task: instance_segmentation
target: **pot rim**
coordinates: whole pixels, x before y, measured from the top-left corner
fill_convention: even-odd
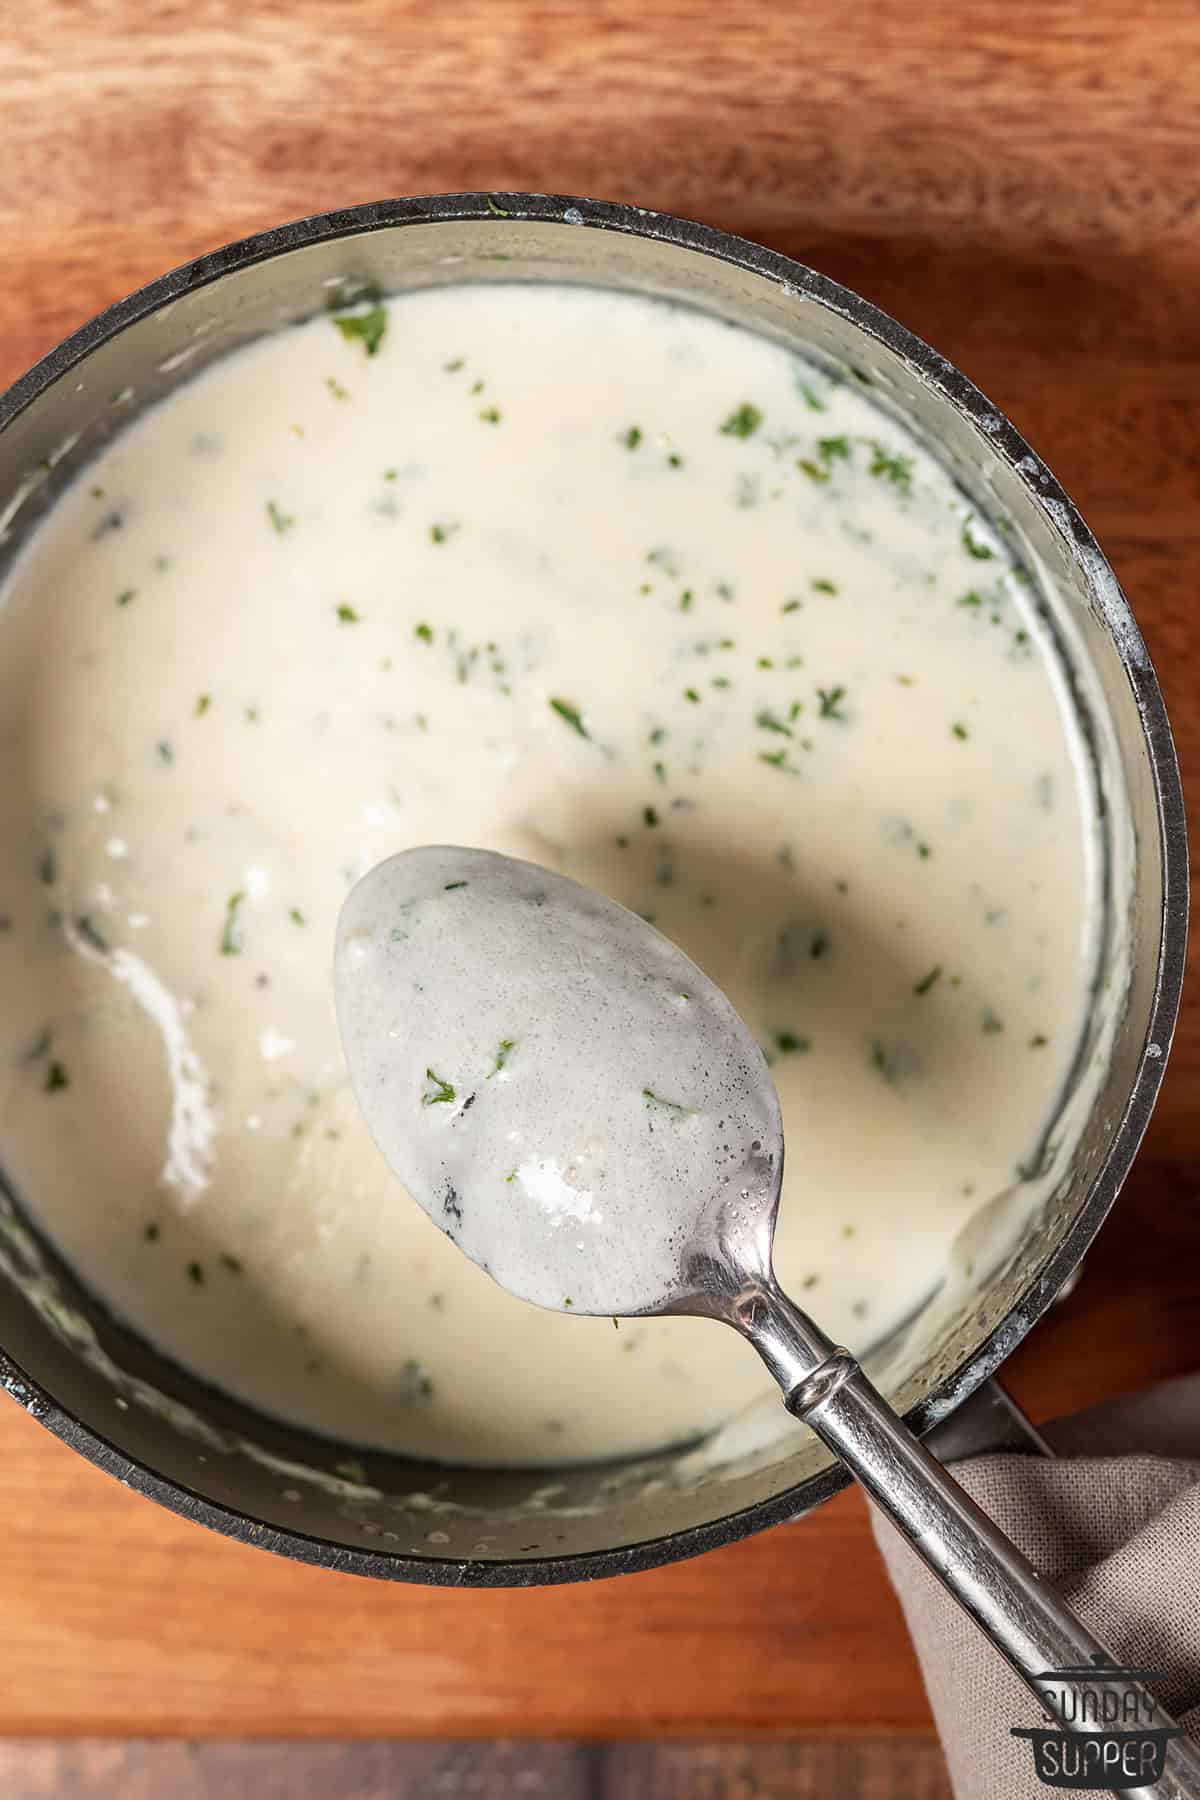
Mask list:
[[[0,432],[96,348],[159,309],[236,271],[315,244],[406,226],[467,220],[500,226],[552,223],[643,237],[729,263],[839,314],[902,359],[947,404],[973,422],[1079,561],[1099,602],[1137,703],[1155,795],[1160,838],[1162,901],[1158,958],[1143,1053],[1121,1118],[1083,1206],[1020,1300],[968,1357],[905,1416],[910,1427],[924,1433],[970,1396],[1025,1337],[1075,1270],[1115,1201],[1146,1129],[1162,1079],[1179,1006],[1187,941],[1188,857],[1180,771],[1161,691],[1136,622],[1097,541],[1057,479],[1001,412],[954,365],[879,308],[827,277],[788,257],[720,229],[624,203],[545,194],[468,192],[390,199],[312,215],[228,244],[174,269],[103,310],[59,344],[0,396]],[[0,1384],[25,1410],[86,1459],[186,1519],[292,1559],[353,1574],[432,1585],[492,1587],[555,1584],[635,1572],[697,1555],[794,1517],[849,1485],[850,1476],[836,1464],[771,1498],[711,1522],[615,1549],[554,1558],[482,1562],[352,1549],[297,1530],[274,1526],[207,1498],[134,1459],[59,1403],[0,1347]]]

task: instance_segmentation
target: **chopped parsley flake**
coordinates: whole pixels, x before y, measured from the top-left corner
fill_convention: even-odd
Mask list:
[[[516,1040],[502,1039],[497,1049],[493,1067],[489,1074],[489,1079],[504,1070],[510,1055],[516,1044]]]
[[[377,353],[387,328],[388,316],[386,308],[378,302],[365,312],[335,315],[333,322],[347,343],[360,342],[369,358]]]
[[[300,909],[296,907],[289,908],[289,917],[292,922],[298,926],[305,926],[307,922],[304,915]]]
[[[43,1083],[43,1090],[48,1093],[61,1091],[69,1087],[70,1079],[67,1070],[61,1061],[52,1060],[47,1068]]]
[[[964,741],[968,739],[969,735],[967,727],[960,722],[954,722],[951,727],[952,734],[956,739]]]
[[[565,699],[553,697],[548,701],[551,708],[579,737],[590,740],[591,735],[584,723],[580,710]]]
[[[445,543],[461,529],[461,522],[434,523],[430,528],[430,539],[435,544],[440,545]]]
[[[421,641],[428,645],[432,645],[434,638],[434,634],[430,625],[426,623],[418,623],[414,629],[414,635]]]
[[[963,525],[961,536],[961,540],[963,547],[972,558],[979,560],[991,560],[994,555],[993,549],[984,541],[975,537],[972,528],[972,523],[969,519]]]
[[[481,421],[494,425],[500,423],[502,416],[501,412],[494,404],[480,410],[478,416]]]
[[[643,817],[644,823],[647,828],[657,828],[659,821],[657,810],[652,806],[646,806],[643,810]]]
[[[700,695],[696,689],[690,687],[684,690],[684,698],[692,703],[699,703],[700,699]]]
[[[634,425],[629,427],[627,431],[623,434],[622,441],[627,450],[635,450],[641,443],[643,434],[639,426]]]
[[[763,413],[751,403],[744,402],[728,416],[720,428],[721,434],[746,439],[755,433],[763,421]]]
[[[116,597],[116,603],[118,607],[126,607],[133,601],[136,596],[137,590],[133,588],[128,588],[120,592]]]
[[[788,1031],[775,1033],[774,1040],[775,1046],[779,1052],[785,1054],[807,1052],[810,1048],[810,1039]]]
[[[294,516],[284,513],[276,501],[272,499],[266,503],[266,511],[271,524],[277,534],[282,536],[289,530],[294,523]]]
[[[906,495],[911,488],[913,466],[911,457],[890,453],[876,440],[871,442],[872,459],[867,472],[871,475],[887,481]]]
[[[198,718],[204,716],[210,709],[212,702],[212,698],[210,694],[205,693],[198,696],[194,708],[194,716]]]
[[[841,703],[846,697],[846,689],[840,685],[829,689],[817,688],[820,717],[838,720],[844,720],[846,716],[840,709]]]
[[[812,588],[818,592],[830,595],[836,595],[839,590],[834,582],[825,578],[818,578],[811,582]]]
[[[456,1090],[454,1086],[437,1075],[430,1067],[426,1069],[426,1078],[433,1086],[433,1091],[422,1095],[422,1103],[427,1106],[437,1104],[454,1102],[456,1095]]]
[[[786,749],[782,748],[775,752],[760,752],[757,760],[788,774],[799,775],[799,770],[789,763]]]
[[[756,715],[756,723],[759,728],[790,737],[793,736],[791,729],[769,709],[764,708]]]
[[[219,943],[220,953],[224,955],[240,954],[243,947],[243,934],[239,915],[246,898],[245,892],[240,890],[231,895],[226,904],[226,915]]]
[[[920,997],[928,994],[941,977],[943,970],[942,965],[935,965],[914,986],[913,992]]]
[[[1036,1033],[1029,1039],[1029,1048],[1035,1049],[1046,1047],[1049,1041],[1048,1037],[1041,1033]]]
[[[346,603],[340,603],[336,609],[336,615],[339,622],[345,624],[360,623],[360,616],[353,606]]]

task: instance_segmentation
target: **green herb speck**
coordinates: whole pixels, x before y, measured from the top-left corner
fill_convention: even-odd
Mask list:
[[[353,606],[343,602],[338,604],[336,611],[338,622],[344,624],[360,623],[360,615]]]
[[[644,823],[647,828],[657,828],[659,821],[657,810],[652,806],[646,806],[643,810],[643,819]]]
[[[844,720],[846,716],[840,709],[841,703],[846,697],[846,689],[840,685],[829,689],[818,688],[819,710],[819,717],[840,720]]]
[[[239,915],[246,898],[245,892],[240,890],[231,895],[227,901],[225,919],[219,942],[220,953],[224,955],[240,954],[243,946],[243,935]]]
[[[440,545],[445,543],[462,528],[459,521],[440,523],[435,522],[430,528],[430,539],[435,544]]]
[[[817,578],[810,583],[815,591],[830,595],[835,595],[839,592],[836,584],[831,580],[824,578]]]
[[[790,737],[793,736],[791,729],[769,709],[764,708],[757,713],[756,720],[757,726],[762,729]]]
[[[137,590],[133,588],[129,588],[119,592],[116,598],[116,603],[118,607],[126,607],[133,601],[136,596]]]
[[[427,1106],[436,1104],[453,1102],[456,1096],[456,1090],[454,1086],[437,1075],[432,1069],[427,1067],[426,1078],[433,1086],[433,1091],[422,1096],[422,1103]]]
[[[350,343],[360,342],[369,358],[377,353],[387,328],[388,316],[386,308],[378,303],[365,312],[335,315],[333,322],[345,340]]]
[[[1041,1033],[1036,1033],[1029,1039],[1029,1048],[1036,1049],[1046,1047],[1049,1041],[1048,1037]]]
[[[726,419],[720,428],[721,434],[745,439],[754,434],[762,423],[763,415],[759,409],[750,403],[744,402],[732,413]]]
[[[191,1261],[187,1266],[187,1274],[193,1285],[198,1286],[203,1285],[205,1278],[203,1266],[197,1261]]]
[[[970,735],[966,726],[960,722],[954,722],[951,727],[952,735],[957,739],[961,741],[966,741]]]
[[[590,734],[585,725],[580,710],[565,699],[551,696],[549,703],[552,710],[574,731],[581,737],[590,740]]]
[[[962,546],[971,557],[978,560],[991,560],[994,555],[993,549],[985,542],[975,537],[972,528],[972,522],[969,520],[963,523],[961,538]]]
[[[307,922],[305,916],[299,908],[292,906],[289,910],[289,919],[298,926],[305,926]]]
[[[430,624],[421,622],[414,627],[414,635],[421,641],[428,645],[433,644],[434,634]]]
[[[212,699],[210,694],[205,693],[198,696],[194,708],[194,716],[198,718],[204,716],[210,709],[212,703]]]
[[[935,965],[914,986],[914,994],[921,996],[928,994],[940,978],[943,972],[942,965]]]
[[[775,1033],[774,1043],[778,1051],[783,1054],[800,1053],[808,1051],[810,1047],[810,1040],[789,1031]]]
[[[494,425],[500,423],[502,416],[501,411],[494,404],[480,410],[478,416],[481,421]]]
[[[639,426],[633,425],[623,435],[622,442],[628,450],[635,450],[641,443],[643,434]]]
[[[496,1051],[493,1068],[489,1073],[489,1079],[502,1071],[505,1067],[511,1053],[516,1045],[516,1040],[502,1039]]]
[[[271,524],[277,534],[282,536],[294,523],[294,516],[284,513],[278,504],[273,499],[266,502],[266,511]]]
[[[890,453],[876,440],[871,442],[872,458],[868,471],[870,475],[886,480],[904,494],[910,492],[912,476],[912,458],[903,455]]]
[[[61,1061],[53,1060],[48,1065],[43,1083],[43,1090],[48,1093],[65,1090],[70,1084],[69,1076],[65,1067]]]
[[[700,699],[700,695],[695,688],[689,687],[684,690],[684,698],[692,703],[699,703]]]

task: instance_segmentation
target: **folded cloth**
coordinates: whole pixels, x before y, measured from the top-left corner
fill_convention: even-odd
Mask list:
[[[965,1459],[952,1466],[955,1478],[1048,1579],[1121,1664],[1158,1672],[1148,1685],[1178,1723],[1200,1742],[1200,1378],[1200,1374],[1172,1381],[1041,1429],[1056,1457],[1002,1454]],[[953,1603],[893,1527],[872,1509],[875,1533],[918,1654],[957,1800],[1046,1800],[1051,1789],[1038,1779],[1029,1745],[1011,1735],[1012,1728],[1047,1725],[1038,1703],[970,1619]]]

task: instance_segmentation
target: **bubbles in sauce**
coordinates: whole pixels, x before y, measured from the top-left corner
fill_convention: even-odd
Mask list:
[[[356,880],[385,857],[420,843],[471,843],[560,870],[648,918],[727,993],[772,1066],[790,1148],[775,1255],[782,1282],[857,1349],[888,1333],[937,1284],[956,1231],[1034,1159],[1077,1045],[1093,969],[1090,795],[1055,658],[1016,563],[936,463],[858,388],[712,318],[624,294],[492,284],[420,293],[275,334],[203,373],[117,437],[38,527],[6,581],[0,627],[0,1155],[23,1204],[110,1309],[170,1356],[259,1408],[337,1437],[461,1462],[535,1463],[639,1451],[708,1430],[765,1389],[743,1345],[699,1321],[563,1318],[513,1300],[466,1260],[402,1192],[359,1117],[339,1045],[328,959],[340,906]]]

